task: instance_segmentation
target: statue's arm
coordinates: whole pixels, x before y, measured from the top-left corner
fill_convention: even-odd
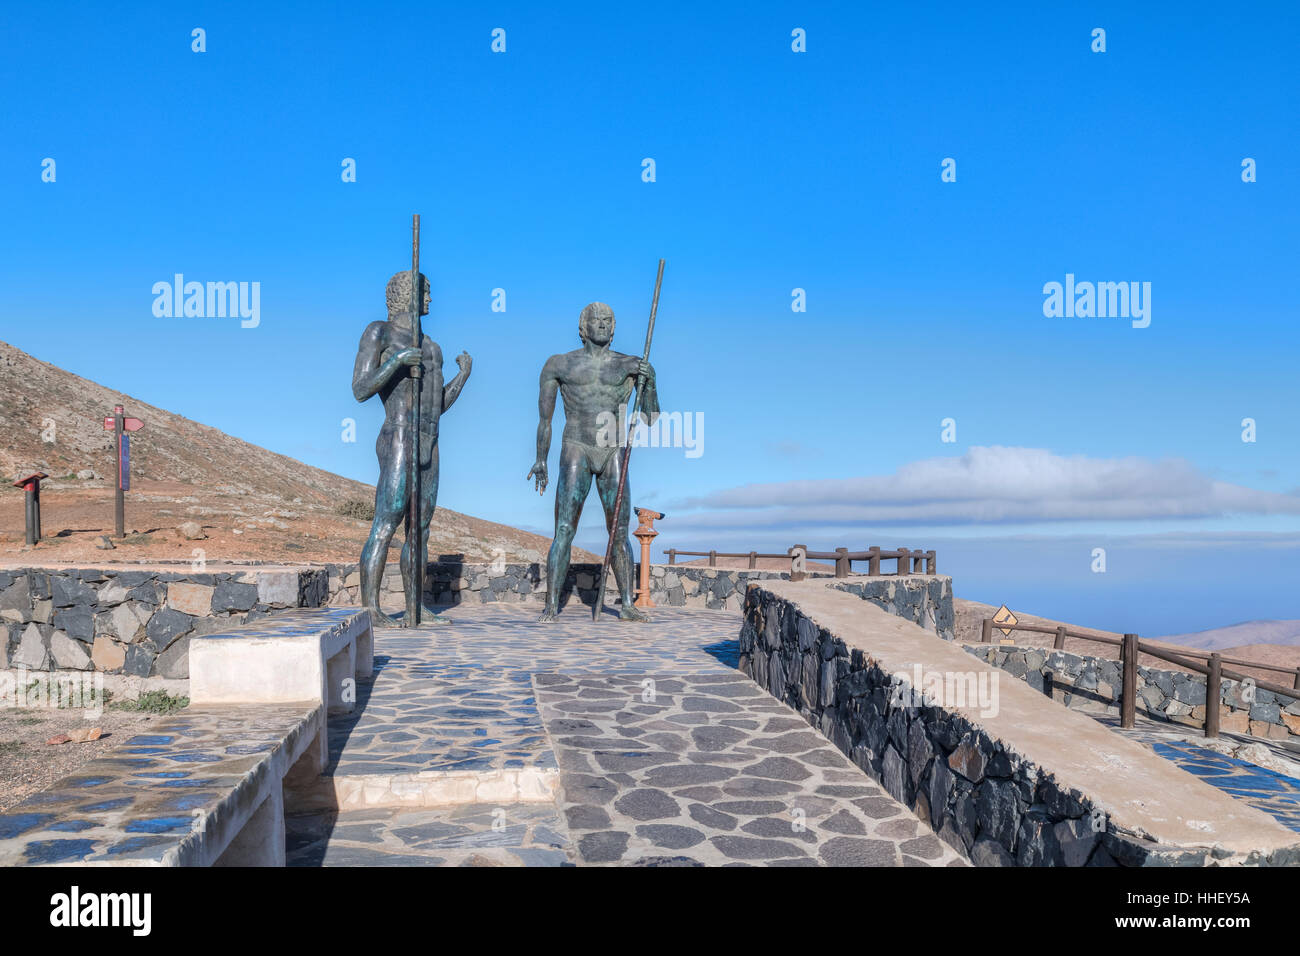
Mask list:
[[[547,461],[551,440],[551,422],[554,412],[557,392],[560,384],[556,357],[547,360],[540,377],[539,400],[539,421],[536,446],[537,457],[525,480],[533,479],[538,492],[543,494],[548,482]]]
[[[470,375],[472,367],[472,360],[467,352],[462,352],[456,359],[459,370],[456,376],[444,386],[443,392],[442,413],[446,412],[456,400]]]
[[[367,327],[361,338],[356,359],[352,384],[354,396],[358,401],[364,402],[377,393],[402,366],[410,364],[407,353],[413,353],[418,359],[418,350],[410,349],[398,351],[385,362],[381,362],[384,322],[375,322]]]
[[[657,393],[657,386],[655,370],[651,364],[635,356],[630,356],[632,369],[629,373],[634,385],[639,378],[641,386],[640,407],[640,417],[648,425],[653,425],[661,411]]]
[[[554,359],[550,359],[544,366],[539,380],[539,421],[536,445],[538,462],[545,462],[549,454],[552,434],[552,422],[559,385],[558,370]]]

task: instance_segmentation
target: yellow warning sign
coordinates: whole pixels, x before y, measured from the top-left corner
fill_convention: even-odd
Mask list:
[[[1011,631],[1018,622],[1018,618],[1003,604],[995,614],[992,619],[993,622],[1004,635],[1009,637]]]

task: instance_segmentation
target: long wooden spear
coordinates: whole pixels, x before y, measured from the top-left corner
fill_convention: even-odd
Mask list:
[[[419,265],[420,243],[420,215],[414,214],[412,227],[411,316],[414,348],[421,350],[421,361],[409,369],[412,381],[408,447],[409,454],[408,507],[406,519],[406,543],[411,555],[413,601],[410,593],[406,597],[407,612],[403,622],[407,628],[420,625],[422,608],[423,556],[420,507],[419,453],[420,449],[420,402],[422,371],[422,333],[421,326],[422,294]]]
[[[593,606],[593,620],[597,621],[603,608],[607,573],[611,562],[620,524],[619,520],[624,502],[632,440],[640,413],[642,401],[643,378],[639,373],[636,382],[635,397],[627,435],[621,454],[621,465],[618,486],[608,542],[598,581],[596,600]],[[659,261],[642,361],[648,361],[651,347],[665,262],[662,257]]]

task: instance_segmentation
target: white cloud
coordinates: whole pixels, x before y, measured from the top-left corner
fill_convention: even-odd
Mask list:
[[[1211,479],[1184,459],[1102,458],[1057,455],[1043,449],[994,446],[972,448],[959,457],[925,459],[905,465],[892,475],[753,484],[682,500],[665,507],[704,512],[691,515],[692,524],[721,527],[741,524],[786,525],[867,522],[931,526],[975,523],[1008,524],[1061,521],[1118,521],[1181,518],[1200,519],[1244,515],[1300,515],[1300,496],[1262,491]]]

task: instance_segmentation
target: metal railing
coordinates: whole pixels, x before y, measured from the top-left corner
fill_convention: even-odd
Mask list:
[[[1126,634],[1120,639],[1068,630],[1065,626],[1052,627],[1040,625],[999,625],[989,618],[984,618],[981,629],[981,643],[992,643],[992,628],[1055,634],[1053,649],[1063,649],[1066,637],[1086,640],[1120,648],[1120,660],[1124,667],[1120,703],[1121,727],[1127,729],[1134,727],[1136,713],[1138,656],[1142,654],[1175,664],[1187,670],[1206,676],[1206,700],[1205,737],[1218,737],[1220,728],[1220,707],[1223,678],[1239,681],[1249,681],[1257,688],[1295,700],[1300,700],[1300,667],[1291,668],[1234,658],[1226,658],[1215,652],[1205,653],[1192,650],[1176,652],[1140,640],[1136,634]],[[1224,668],[1224,664],[1248,667],[1253,669],[1294,675],[1294,685],[1289,688]],[[1198,663],[1193,657],[1206,663]]]
[[[792,580],[803,580],[806,576],[806,560],[833,560],[835,564],[835,576],[842,578],[852,573],[852,563],[866,561],[868,565],[867,575],[881,576],[880,560],[897,561],[895,575],[923,574],[935,575],[937,562],[936,552],[903,548],[887,551],[875,546],[863,551],[849,551],[846,547],[827,552],[809,552],[806,545],[796,544],[783,553],[693,551],[666,549],[669,565],[676,565],[678,556],[709,557],[709,567],[717,567],[717,558],[748,558],[748,569],[756,569],[758,559],[790,559]]]

